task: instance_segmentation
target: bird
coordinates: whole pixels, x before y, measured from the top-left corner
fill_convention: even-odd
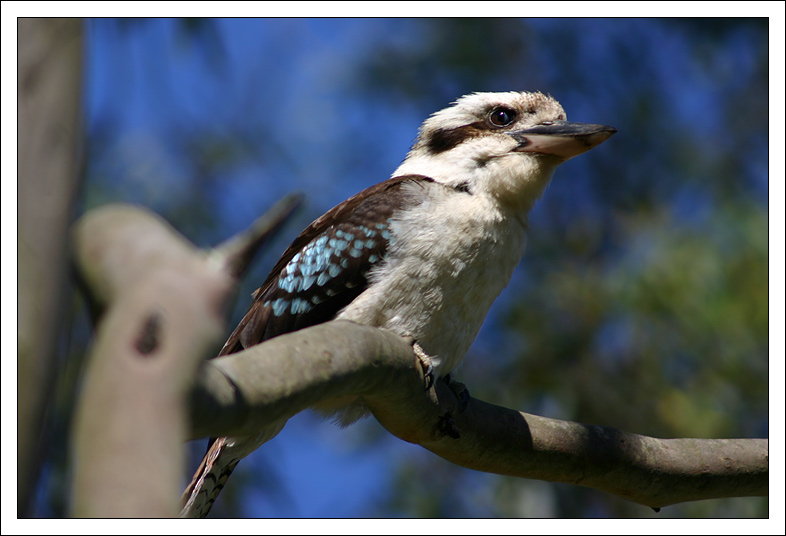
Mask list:
[[[356,194],[319,217],[297,236],[253,295],[251,307],[226,341],[219,355],[233,354],[276,336],[338,318],[389,330],[415,340],[417,352],[432,375],[442,379],[456,369],[474,340],[494,300],[507,285],[524,252],[529,226],[528,214],[547,187],[558,165],[607,141],[617,130],[610,126],[567,121],[563,107],[551,96],[538,91],[471,92],[428,117],[421,125],[413,145],[391,177]],[[182,498],[181,517],[205,517],[238,462],[279,433],[287,421],[283,420],[253,436],[212,438],[207,452]],[[367,413],[361,402],[341,400],[337,412],[339,422],[347,425]]]

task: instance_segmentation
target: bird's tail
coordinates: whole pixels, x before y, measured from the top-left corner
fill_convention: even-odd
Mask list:
[[[201,518],[206,516],[238,463],[257,448],[277,435],[286,423],[288,419],[282,419],[271,424],[254,436],[240,438],[222,437],[218,438],[213,441],[186,489],[181,496],[181,501],[184,505],[179,515],[182,518]]]
[[[179,517],[188,518],[201,518],[206,516],[234,469],[241,459],[234,456],[227,456],[227,437],[221,437],[213,441],[186,489],[180,499],[184,504]]]

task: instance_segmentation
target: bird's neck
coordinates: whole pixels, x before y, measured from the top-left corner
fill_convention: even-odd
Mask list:
[[[472,194],[484,196],[499,206],[500,210],[518,219],[526,220],[527,215],[537,201],[543,194],[558,163],[547,158],[536,158],[514,154],[484,159],[478,158],[470,158],[456,159],[441,155],[425,155],[418,153],[411,153],[395,172],[394,176],[411,174],[424,175],[450,187],[467,187]]]

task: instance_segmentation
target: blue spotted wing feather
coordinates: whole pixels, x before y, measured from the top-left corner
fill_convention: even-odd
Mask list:
[[[257,290],[251,307],[227,341],[219,355],[224,355],[236,352],[278,335],[330,320],[367,288],[367,274],[375,264],[383,262],[391,239],[389,224],[395,213],[406,205],[418,201],[401,186],[411,182],[434,182],[425,176],[409,175],[393,178],[366,189],[330,210],[304,230],[281,257],[262,286]]]

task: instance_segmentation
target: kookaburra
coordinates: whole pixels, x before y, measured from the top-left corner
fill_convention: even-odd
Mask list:
[[[492,303],[507,284],[524,251],[528,230],[528,213],[543,192],[559,164],[602,143],[617,131],[613,127],[566,121],[565,111],[555,99],[541,93],[510,92],[502,93],[475,93],[460,98],[451,106],[433,114],[422,125],[413,147],[391,178],[366,189],[334,207],[307,227],[284,253],[254,297],[251,307],[225,344],[219,355],[237,352],[275,336],[336,318],[383,328],[414,339],[431,364],[434,376],[443,378],[458,366],[477,334]],[[280,432],[285,421],[252,437],[215,438],[183,497],[185,502],[181,516],[205,516],[238,461]],[[362,403],[356,402],[342,408],[338,418],[347,424],[363,415]]]

